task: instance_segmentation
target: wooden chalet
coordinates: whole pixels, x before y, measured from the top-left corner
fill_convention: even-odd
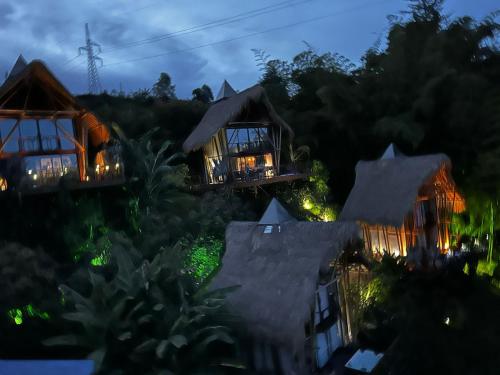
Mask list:
[[[456,186],[451,174],[451,161],[445,154],[438,154],[419,156],[405,156],[392,143],[378,161],[361,161],[357,163],[355,184],[340,215],[340,220],[356,221],[361,224],[367,252],[377,257],[385,252],[397,256],[416,257],[424,251],[431,257],[448,252],[450,244],[450,225],[453,213],[459,213],[465,210],[465,201]]]
[[[210,287],[214,289],[237,286],[237,289],[227,294],[226,305],[229,311],[241,319],[241,339],[245,344],[243,350],[256,373],[277,374],[305,374],[321,369],[331,358],[335,350],[351,342],[352,336],[345,310],[346,299],[338,272],[334,265],[346,246],[358,239],[359,229],[355,223],[323,222],[304,222],[295,220],[277,200],[273,199],[259,222],[231,222],[226,230],[226,249],[221,268],[212,281]]]
[[[197,184],[214,187],[228,184],[237,188],[254,187],[260,185],[284,181],[290,181],[306,177],[294,168],[287,168],[281,161],[282,140],[284,136],[293,137],[293,131],[279,116],[274,109],[262,87],[257,85],[238,93],[225,80],[216,99],[201,121],[183,144],[183,148],[186,153],[193,153],[198,167],[192,168],[198,176]]]
[[[21,55],[0,89],[0,191],[10,190],[21,192],[43,192],[56,190],[62,181],[69,188],[92,187],[117,184],[123,182],[123,167],[120,157],[120,147],[111,137],[109,128],[92,113],[78,104],[75,99],[46,66],[42,61],[34,60],[28,64]]]

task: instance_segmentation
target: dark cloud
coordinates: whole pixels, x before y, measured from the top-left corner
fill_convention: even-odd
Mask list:
[[[0,29],[6,29],[9,25],[11,22],[10,18],[14,12],[14,10],[13,6],[7,3],[4,4],[0,3]]]
[[[103,86],[110,91],[121,86],[129,91],[152,86],[162,71],[168,72],[172,77],[180,97],[190,97],[192,89],[206,83],[216,92],[223,79],[228,79],[236,89],[241,90],[255,83],[259,76],[251,48],[265,49],[273,58],[289,59],[305,48],[301,40],[306,40],[321,52],[329,51],[339,53],[356,62],[384,31],[387,27],[386,14],[397,14],[407,6],[407,0],[395,0],[373,6],[358,0],[314,0],[275,12],[252,17],[225,25],[175,37],[137,47],[111,51],[115,47],[139,40],[169,33],[282,2],[278,0],[254,0],[250,2],[238,2],[238,7],[233,0],[188,0],[146,0],[133,2],[128,0],[0,0],[0,43],[2,47],[0,58],[0,78],[10,69],[20,52],[28,59],[43,59],[72,92],[81,93],[87,90],[86,56],[77,57],[78,48],[85,43],[84,24],[89,23],[93,39],[103,46],[102,58],[107,66],[99,70]],[[479,19],[498,6],[497,0],[476,0],[470,3],[459,0],[448,0],[446,12],[456,15],[468,14]],[[226,43],[217,42],[335,12],[340,14],[322,21],[296,26]],[[187,52],[175,52],[210,43],[215,45],[193,49]],[[341,12],[349,8],[356,8],[355,12]]]

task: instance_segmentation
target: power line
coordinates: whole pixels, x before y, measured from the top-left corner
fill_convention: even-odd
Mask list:
[[[243,39],[288,28],[314,22],[335,16],[347,13],[361,9],[364,7],[383,4],[393,0],[382,0],[375,2],[369,2],[361,4],[359,6],[328,14],[293,23],[256,32],[236,37],[196,46],[183,49],[169,51],[164,53],[126,60],[116,62],[103,65],[105,67],[152,59],[178,53],[189,52],[198,49],[207,47],[226,43]]]
[[[80,54],[78,55],[77,55],[74,57],[66,61],[61,65],[64,66],[65,66],[71,63],[79,57],[82,55]]]
[[[183,29],[173,32],[123,44],[101,52],[102,53],[110,53],[116,50],[120,50],[148,44],[175,37],[193,33],[216,27],[217,27],[247,19],[281,10],[286,8],[304,3],[310,2],[315,0],[306,0],[300,1],[288,0],[276,4],[256,9],[213,21],[203,24]],[[62,63],[62,67],[68,65],[82,55],[78,55]],[[135,11],[145,9],[154,6],[155,2],[149,5],[133,10]],[[83,63],[81,63],[69,69],[72,70]],[[133,11],[125,11],[124,13],[130,13]]]
[[[292,0],[288,0],[276,4],[241,13],[228,17],[223,18],[203,24],[160,35],[115,46],[103,51],[103,53],[109,53],[118,50],[125,49],[152,43],[178,36],[189,34],[225,25],[247,19],[285,9],[297,5],[310,2],[315,0],[304,0],[300,1]]]

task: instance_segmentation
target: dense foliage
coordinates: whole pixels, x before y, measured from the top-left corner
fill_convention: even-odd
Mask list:
[[[464,263],[460,261],[453,263],[442,269],[431,272],[414,270],[409,271],[402,260],[386,257],[373,270],[373,279],[367,288],[365,296],[368,307],[365,311],[364,327],[359,335],[361,344],[386,352],[385,358],[376,373],[381,374],[393,373],[403,375],[440,373],[467,374],[494,374],[498,372],[499,360],[497,353],[500,328],[497,313],[500,308],[500,292],[497,275],[492,276],[486,275],[467,274],[463,273]]]
[[[310,163],[311,173],[308,180],[266,188],[269,195],[278,196],[296,217],[309,220],[334,220],[353,183],[356,161],[377,158],[392,141],[409,154],[444,152],[453,160],[455,179],[466,194],[468,213],[454,218],[455,246],[487,250],[488,258],[450,266],[438,272],[409,272],[399,260],[385,259],[374,271],[375,277],[362,293],[365,314],[359,342],[388,351],[383,371],[400,374],[451,373],[498,373],[497,348],[500,280],[493,240],[500,227],[500,59],[498,40],[499,26],[491,16],[479,22],[469,18],[449,19],[441,13],[441,0],[410,1],[410,10],[401,16],[391,16],[386,45],[369,49],[358,67],[336,53],[320,53],[311,46],[290,61],[271,59],[265,51],[254,51],[262,74],[261,81],[276,108],[296,132],[295,140],[282,148],[288,163]],[[0,302],[1,357],[93,357],[102,373],[157,373],[167,369],[174,373],[218,372],[239,367],[231,323],[223,308],[223,293],[207,294],[205,284],[216,271],[223,253],[224,231],[229,220],[253,220],[269,201],[267,194],[215,192],[197,195],[188,190],[188,160],[181,153],[181,144],[201,119],[214,95],[206,84],[194,89],[192,100],[178,100],[169,75],[163,72],[154,87],[129,94],[116,93],[79,97],[80,101],[112,125],[122,141],[127,182],[123,186],[76,192],[61,191],[43,196],[9,196],[2,198],[0,283],[3,287]]]

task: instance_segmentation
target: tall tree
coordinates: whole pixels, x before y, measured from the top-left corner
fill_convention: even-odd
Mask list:
[[[159,98],[166,100],[176,99],[175,87],[172,83],[171,77],[166,72],[162,72],[158,80],[154,85],[152,90],[154,95]]]
[[[194,89],[192,92],[192,98],[193,100],[197,100],[206,104],[210,103],[214,98],[213,93],[211,89],[208,85],[204,84],[202,87]]]

